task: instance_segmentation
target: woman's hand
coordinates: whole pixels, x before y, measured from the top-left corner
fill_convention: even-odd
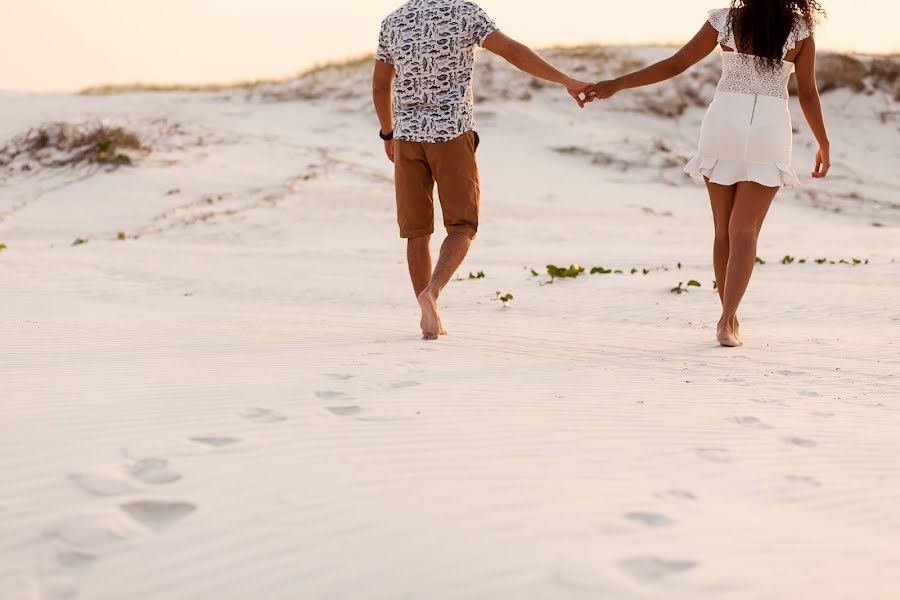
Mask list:
[[[385,140],[384,143],[385,153],[390,161],[393,163],[394,161],[394,140]]]
[[[619,81],[620,80],[609,80],[599,82],[588,87],[584,93],[589,101],[596,100],[604,100],[610,98],[623,89]]]
[[[830,148],[827,146],[821,146],[817,152],[815,168],[811,174],[813,178],[825,178],[831,165],[830,158]]]

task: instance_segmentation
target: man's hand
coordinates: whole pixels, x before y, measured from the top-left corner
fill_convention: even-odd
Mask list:
[[[584,108],[585,104],[592,100],[587,97],[586,92],[591,85],[577,80],[572,79],[565,84],[568,93],[576,102],[580,108]]]
[[[588,101],[609,99],[622,89],[618,80],[607,80],[588,86],[585,91]]]
[[[394,140],[388,140],[384,142],[385,152],[389,160],[393,163],[394,161]]]

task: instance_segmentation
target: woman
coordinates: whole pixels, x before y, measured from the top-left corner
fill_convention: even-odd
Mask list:
[[[742,345],[736,312],[748,285],[755,262],[758,238],[766,213],[780,187],[794,188],[800,183],[791,166],[792,132],[787,86],[790,74],[796,70],[800,105],[819,146],[812,177],[825,178],[830,166],[830,150],[816,80],[814,26],[824,12],[816,0],[732,0],[730,8],[712,10],[699,33],[674,56],[623,77],[595,84],[586,90],[587,100],[606,99],[623,90],[657,83],[677,76],[721,45],[723,70],[714,100],[708,110],[702,124],[697,155],[688,163],[684,171],[706,181],[715,224],[714,267],[723,312],[717,327],[717,339],[722,346],[733,347]]]

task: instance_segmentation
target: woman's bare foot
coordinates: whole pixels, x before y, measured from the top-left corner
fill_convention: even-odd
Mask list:
[[[733,318],[728,322],[720,321],[717,327],[717,340],[721,346],[728,347],[738,347],[742,345],[742,343],[737,335],[735,325],[737,319]]]
[[[441,335],[446,335],[446,331],[442,327],[436,301],[436,297],[426,288],[418,297],[418,302],[422,311],[422,315],[420,323],[422,331],[423,339],[430,340],[436,340]]]

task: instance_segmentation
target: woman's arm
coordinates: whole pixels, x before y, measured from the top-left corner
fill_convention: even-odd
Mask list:
[[[587,99],[606,99],[623,90],[655,84],[672,78],[680,74],[701,60],[714,50],[718,43],[718,32],[707,21],[692,40],[672,56],[643,69],[616,79],[597,83],[586,90]]]
[[[809,37],[803,43],[795,62],[798,87],[798,98],[805,117],[819,145],[815,167],[811,175],[816,178],[825,178],[830,167],[830,144],[827,134],[816,78],[816,47],[814,37]]]

